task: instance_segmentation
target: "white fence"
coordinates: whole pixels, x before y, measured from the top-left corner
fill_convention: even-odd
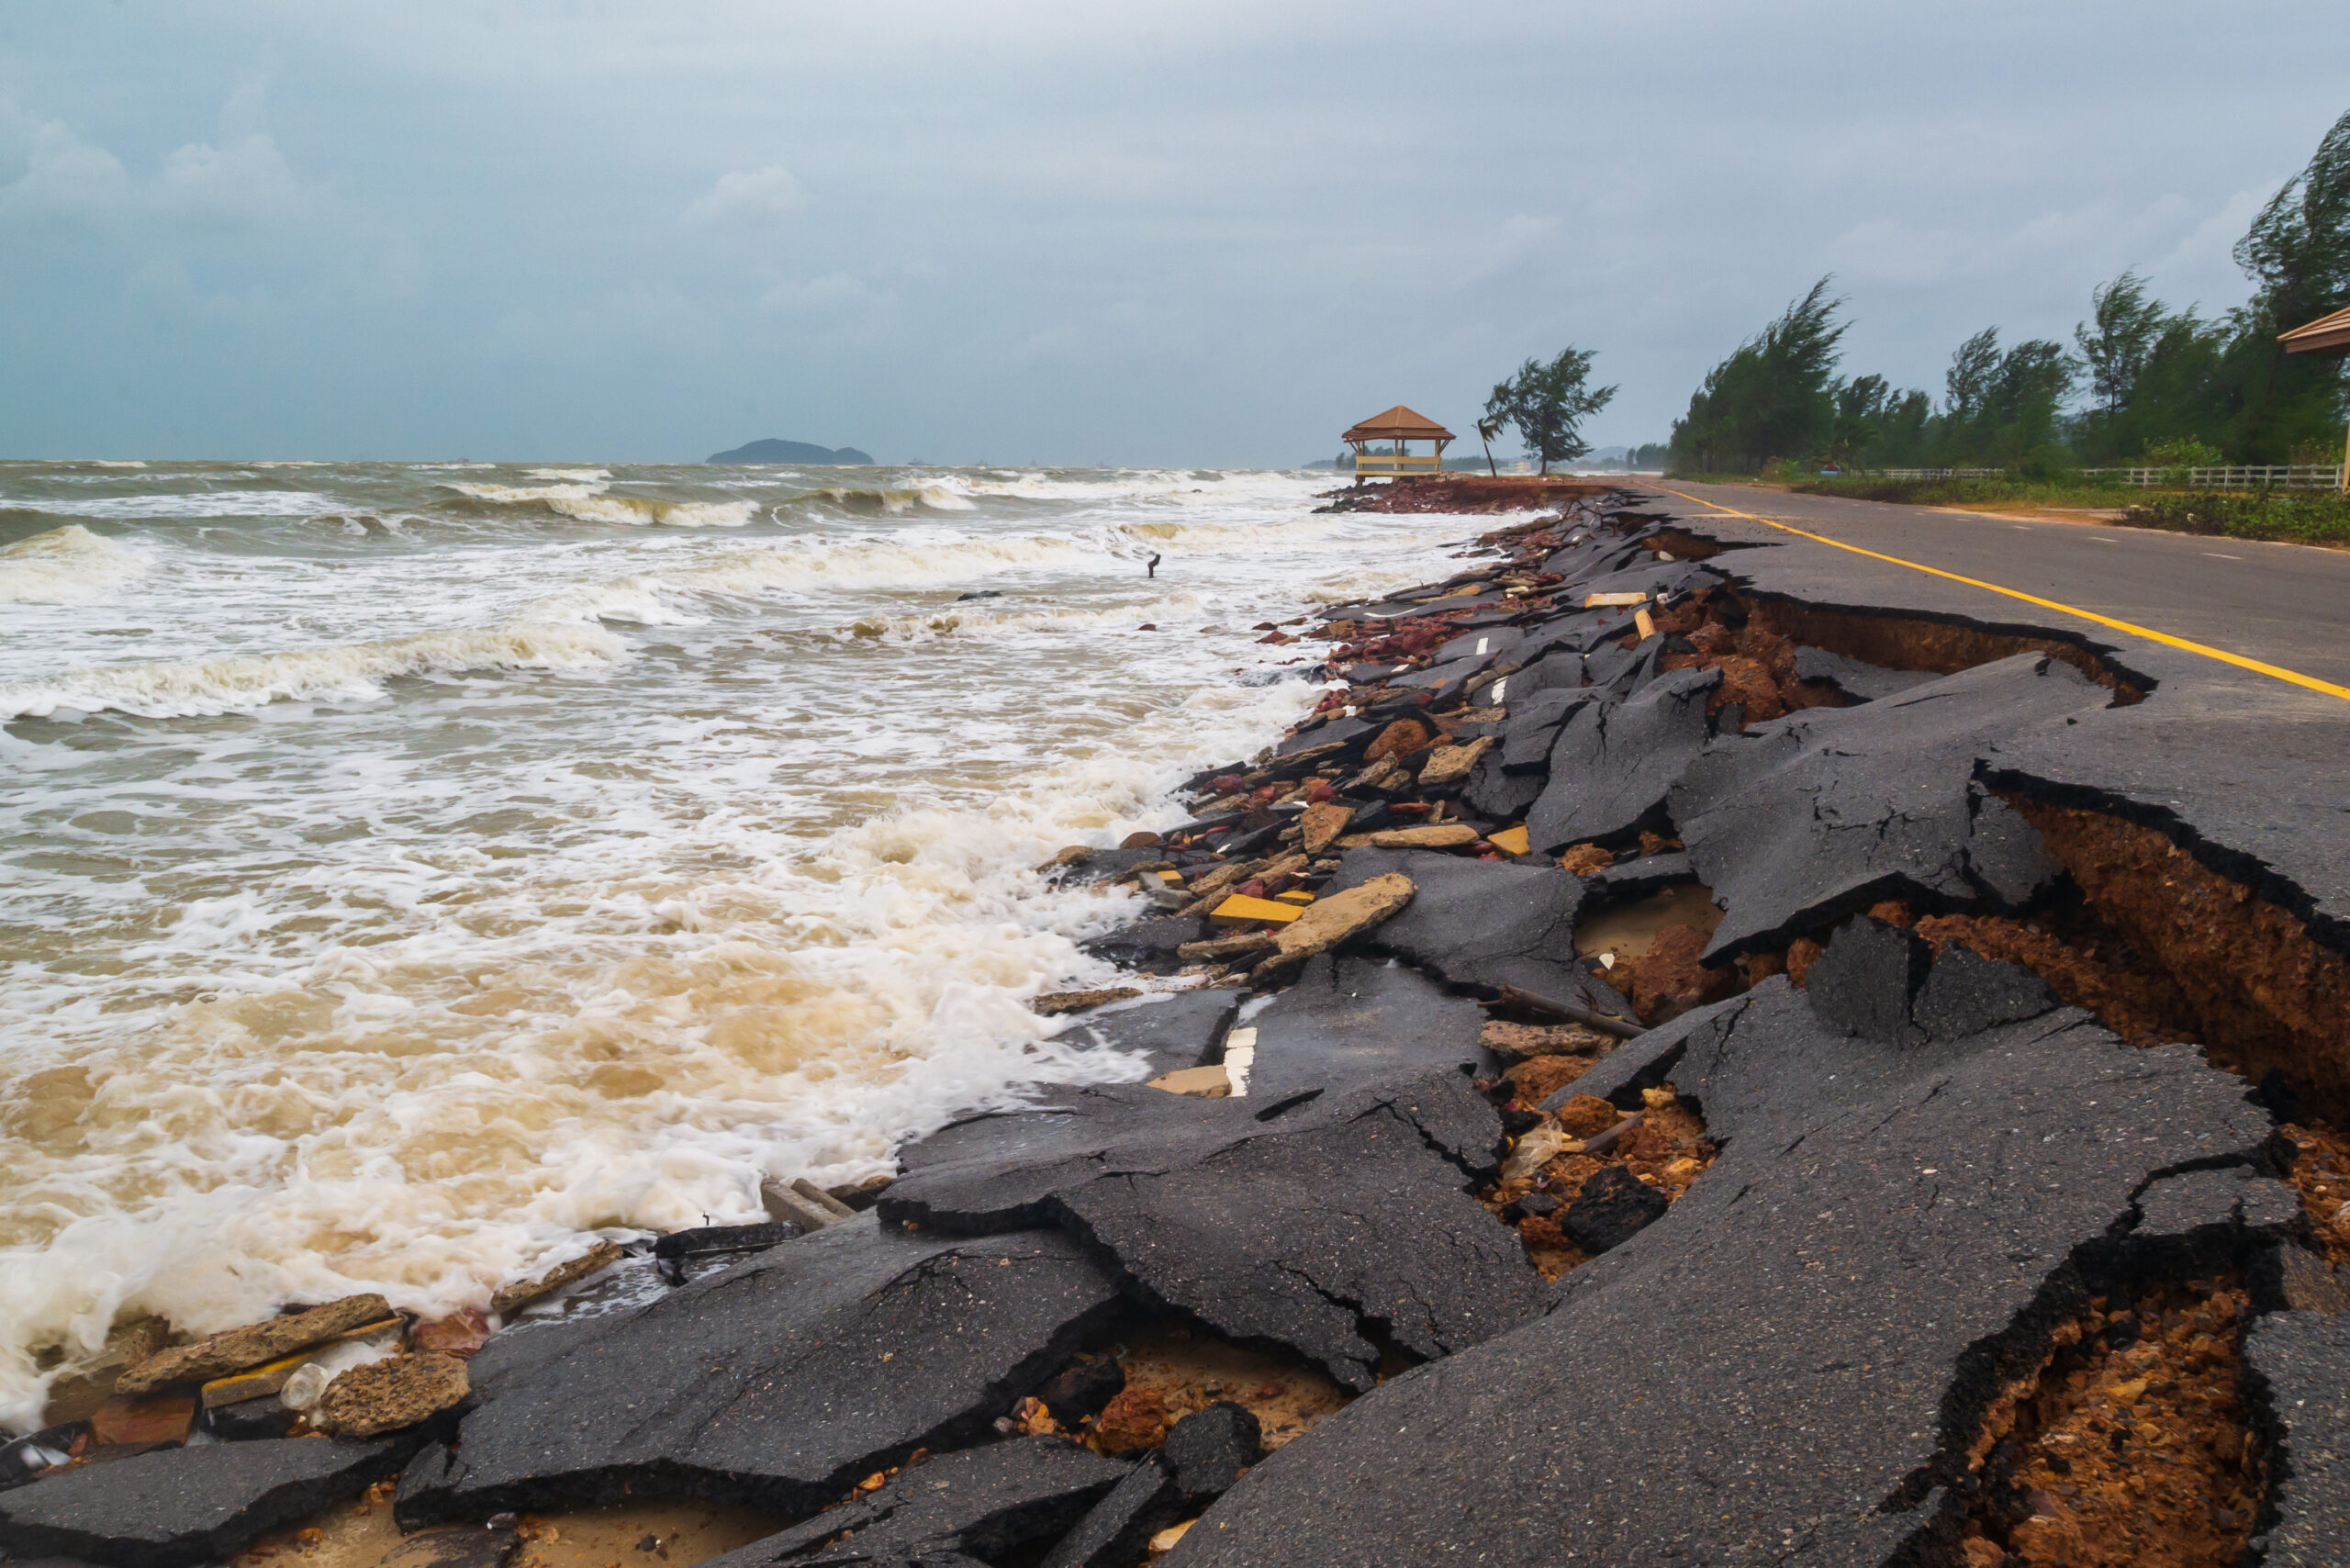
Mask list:
[[[2342,489],[2344,471],[2342,465],[2240,465],[2181,468],[2154,466],[2093,467],[2076,471],[2081,478],[2109,478],[2126,485],[2142,487],[2180,487],[2195,489],[2277,488]],[[2009,470],[1991,468],[1918,468],[1867,471],[1867,476],[1910,480],[2009,477]]]

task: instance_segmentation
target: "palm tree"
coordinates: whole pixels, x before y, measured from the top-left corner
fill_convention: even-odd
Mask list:
[[[1497,477],[1497,470],[1490,451],[1490,442],[1506,428],[1507,420],[1503,414],[1492,413],[1479,420],[1475,427],[1488,461],[1490,474]]]

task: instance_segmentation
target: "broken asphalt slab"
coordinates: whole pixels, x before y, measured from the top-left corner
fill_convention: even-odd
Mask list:
[[[873,1469],[919,1447],[944,1448],[969,1439],[1058,1365],[1114,1305],[1114,1281],[1067,1238],[1050,1230],[970,1239],[911,1235],[859,1215],[675,1291],[638,1312],[559,1330],[555,1351],[484,1382],[484,1404],[461,1424],[457,1453],[435,1447],[408,1467],[397,1495],[402,1523],[487,1517],[502,1510],[612,1502],[624,1495],[696,1496],[800,1515],[825,1505]]]
[[[1234,1340],[1285,1346],[1320,1363],[1346,1387],[1372,1387],[1383,1338],[1415,1359],[1438,1358],[1499,1333],[1536,1308],[1540,1285],[1516,1238],[1468,1194],[1497,1167],[1503,1134],[1494,1111],[1449,1063],[1412,1080],[1343,1092],[1203,1100],[1132,1086],[1095,1087],[1065,1096],[1058,1108],[963,1124],[906,1150],[907,1171],[880,1201],[881,1218],[953,1234],[1049,1222],[1080,1238],[1147,1304],[1187,1313]]]
[[[1621,701],[1589,703],[1576,710],[1563,723],[1550,751],[1549,784],[1528,813],[1527,825],[1532,848],[1551,853],[1573,842],[1620,840],[1662,815],[1668,794],[1705,747],[1709,733],[1706,700],[1721,679],[1718,671],[1692,669],[1664,675]]]
[[[1692,764],[1671,793],[1671,813],[1700,877],[1726,913],[1705,956],[1709,964],[1777,945],[1885,899],[1908,899],[1925,912],[2020,905],[2059,873],[2029,824],[1975,780],[1978,760],[2034,728],[2062,725],[2108,706],[2112,695],[2060,660],[2024,653],[1854,708],[1802,710],[1741,736],[1725,734]]]
[[[1458,989],[1492,996],[1509,987],[1624,1018],[1630,1014],[1628,1002],[1574,952],[1573,932],[1584,889],[1577,876],[1552,865],[1480,860],[1420,851],[1366,848],[1347,851],[1324,890],[1326,896],[1395,872],[1410,878],[1416,890],[1410,904],[1363,938],[1371,950],[1392,954]]]
[[[1151,1076],[1211,1064],[1220,1059],[1223,1043],[1243,998],[1229,991],[1196,990],[1145,999],[1080,1014],[1069,1033],[1091,1038],[1096,1044],[1141,1055],[1148,1064]]]
[[[225,1560],[273,1529],[308,1518],[393,1473],[416,1448],[419,1437],[361,1443],[331,1439],[267,1439],[162,1449],[111,1462],[71,1468],[0,1494],[0,1546],[12,1559],[58,1555],[119,1568],[177,1568]]]
[[[1061,1437],[1017,1438],[936,1457],[902,1470],[878,1488],[788,1529],[709,1561],[708,1568],[767,1568],[770,1566],[927,1562],[945,1552],[990,1561],[1014,1551],[1057,1540],[1126,1475],[1131,1466],[1104,1458]]]
[[[2248,1333],[2244,1356],[2255,1384],[2278,1429],[2277,1450],[2271,1456],[2273,1525],[2266,1532],[2266,1568],[2337,1568],[2350,1537],[2350,1316],[2288,1311],[2263,1317]]]
[[[1696,1028],[1671,1077],[1724,1152],[1662,1220],[1565,1278],[1553,1313],[1488,1343],[1393,1380],[1269,1459],[1214,1506],[1168,1560],[1169,1568],[1243,1564],[1415,1564],[1470,1556],[1494,1568],[1590,1562],[1883,1562],[1907,1541],[1953,1530],[1943,1507],[1986,1406],[2005,1380],[2038,1364],[2054,1323],[2085,1301],[2084,1271],[2121,1243],[2111,1234],[2148,1180],[2183,1166],[2260,1158],[2272,1129],[2236,1080],[2206,1067],[2189,1047],[2132,1049],[2077,1012],[2064,1011],[1954,1042],[1888,1047],[1824,1026],[1803,996],[1775,977]]]

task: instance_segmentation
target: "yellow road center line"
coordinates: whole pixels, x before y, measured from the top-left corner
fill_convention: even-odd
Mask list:
[[[1841,542],[1773,520],[1740,510],[1661,486],[1654,487],[1666,493],[1720,512],[1754,521],[1849,552],[1985,590],[2198,655],[2336,698],[2350,700],[2350,689],[2223,650],[2085,610]]]

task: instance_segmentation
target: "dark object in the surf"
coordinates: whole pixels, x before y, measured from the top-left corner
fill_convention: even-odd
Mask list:
[[[657,1269],[665,1282],[673,1285],[683,1283],[686,1260],[764,1250],[803,1235],[802,1226],[789,1222],[769,1222],[747,1225],[703,1226],[662,1236],[653,1247]]]
[[[972,590],[960,593],[957,596],[957,602],[991,599],[1002,597],[1002,590]]]
[[[1147,576],[1155,579],[1156,568],[1162,559],[1162,555],[1155,553],[1150,558],[1147,566]]]

